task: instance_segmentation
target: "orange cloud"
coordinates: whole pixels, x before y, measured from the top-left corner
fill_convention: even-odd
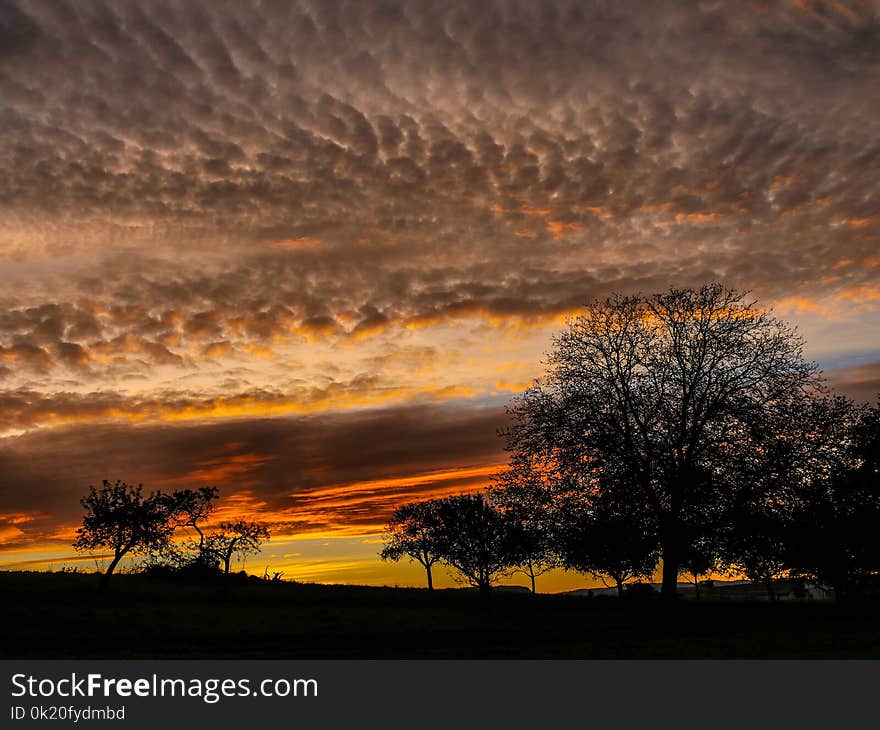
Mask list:
[[[533,381],[529,380],[510,382],[502,380],[498,380],[495,384],[496,390],[501,390],[513,392],[521,392],[531,385]]]
[[[309,491],[308,496],[313,499],[343,496],[347,497],[365,491],[396,489],[407,487],[423,486],[429,484],[438,485],[445,482],[487,477],[497,472],[503,466],[499,464],[491,464],[482,466],[456,468],[430,471],[408,476],[384,479],[377,479],[332,485]]]
[[[552,220],[547,222],[546,229],[553,234],[555,239],[560,240],[568,233],[583,228],[579,224],[571,222],[567,222]]]
[[[302,387],[292,392],[257,389],[227,396],[198,397],[188,393],[164,393],[153,396],[125,395],[115,393],[97,392],[84,395],[63,393],[54,396],[25,391],[7,399],[0,423],[0,433],[37,427],[113,421],[120,420],[134,422],[167,422],[224,419],[276,415],[307,414],[324,411],[340,411],[384,405],[418,402],[441,402],[446,400],[468,398],[482,393],[483,389],[454,384],[442,386],[390,385],[371,378],[356,378],[350,382],[334,382],[327,386]]]
[[[261,456],[250,453],[246,453],[203,461],[198,468],[184,475],[177,481],[192,482],[214,485],[221,485],[231,483],[246,484],[245,477],[276,458],[272,456]]]
[[[503,465],[494,463],[486,465],[460,467],[426,471],[405,476],[374,479],[341,483],[289,492],[290,506],[271,506],[252,489],[241,489],[223,497],[209,525],[246,516],[272,525],[273,535],[282,538],[289,535],[317,537],[346,535],[351,536],[368,535],[382,530],[393,509],[401,503],[476,491],[485,487],[490,479]],[[248,458],[242,462],[232,459],[230,471],[196,470],[173,482],[180,484],[218,483],[219,479],[247,474],[261,460]]]
[[[722,214],[715,212],[711,213],[679,213],[675,215],[676,222],[703,223],[709,223],[719,220],[724,217]]]
[[[21,529],[13,526],[7,526],[3,527],[0,527],[0,544],[11,542],[20,538],[25,534]]]
[[[848,218],[838,221],[839,225],[854,227],[859,228],[864,228],[872,225],[874,221],[874,217],[869,217],[865,218]]]
[[[214,358],[223,357],[231,355],[235,352],[235,349],[229,341],[218,341],[205,346],[201,350],[202,355],[208,358]]]
[[[312,251],[321,249],[324,243],[319,239],[309,236],[301,236],[293,239],[284,239],[271,243],[269,247],[279,249],[303,251]]]

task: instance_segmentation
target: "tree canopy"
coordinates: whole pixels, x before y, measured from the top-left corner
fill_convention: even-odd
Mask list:
[[[100,488],[90,487],[89,493],[80,501],[86,512],[73,544],[74,548],[79,551],[102,549],[112,550],[112,558],[103,576],[102,585],[106,585],[121,560],[128,554],[143,554],[160,549],[166,545],[174,531],[173,502],[169,496],[160,492],[144,493],[142,485],[133,486],[118,480],[114,483],[104,480]]]
[[[619,597],[623,595],[624,585],[628,580],[651,577],[658,562],[658,552],[656,531],[650,512],[641,505],[637,495],[624,495],[618,490],[604,490],[596,484],[594,492],[585,500],[582,495],[566,495],[555,512],[555,537],[553,541],[563,565],[567,568],[592,575],[602,580],[610,579],[617,588]]]
[[[270,535],[267,527],[262,523],[244,520],[222,522],[218,527],[206,536],[202,550],[209,555],[213,556],[221,563],[225,575],[229,575],[232,558],[236,555],[243,556],[258,552],[263,542],[269,539]]]
[[[142,485],[133,486],[121,481],[111,483],[105,480],[99,489],[92,486],[81,502],[86,511],[82,525],[77,531],[74,547],[77,551],[112,550],[112,558],[102,578],[103,587],[124,557],[131,555],[145,555],[150,569],[196,572],[217,572],[220,565],[228,575],[232,557],[257,552],[263,542],[269,538],[269,531],[264,524],[243,519],[224,522],[208,530],[205,524],[214,512],[219,492],[216,487],[177,490],[167,493],[158,491],[145,494]],[[199,539],[175,539],[176,529],[189,526]]]
[[[840,399],[821,404],[822,422],[810,434],[812,440],[820,442],[819,454],[811,464],[810,478],[797,492],[792,523],[787,536],[786,558],[794,573],[813,577],[834,587],[837,598],[845,600],[862,595],[867,581],[880,573],[880,425],[880,407],[859,409]],[[816,416],[806,422],[816,424]]]
[[[380,553],[381,559],[395,561],[407,557],[420,563],[426,571],[427,588],[433,591],[433,577],[432,568],[441,558],[441,547],[439,531],[439,522],[436,512],[436,503],[432,501],[404,503],[395,509],[386,525],[384,546]]]
[[[802,340],[790,327],[746,298],[744,293],[714,284],[697,289],[673,289],[650,296],[615,296],[591,303],[553,341],[545,377],[515,399],[509,409],[515,423],[508,435],[508,448],[522,458],[552,463],[555,479],[569,489],[577,485],[586,496],[597,474],[603,473],[602,492],[636,490],[656,529],[663,562],[663,595],[674,598],[681,564],[689,548],[690,536],[704,534],[706,527],[717,523],[739,486],[742,454],[749,452],[751,431],[775,404],[797,402],[818,386],[815,365],[804,360]]]
[[[546,475],[534,463],[527,460],[513,459],[508,467],[496,475],[488,491],[489,499],[504,515],[509,533],[508,538],[508,558],[513,570],[526,576],[529,580],[532,593],[536,593],[536,579],[541,575],[560,566],[561,562],[554,540],[556,535],[557,497],[545,479]]]
[[[488,598],[496,577],[508,570],[511,564],[510,532],[504,515],[491,504],[482,493],[457,495],[435,500],[440,550],[444,562],[456,570],[463,580],[478,588],[483,598]]]

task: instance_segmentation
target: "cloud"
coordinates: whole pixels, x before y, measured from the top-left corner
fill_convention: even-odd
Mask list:
[[[268,338],[323,322],[321,333],[362,332],[466,311],[525,316],[558,311],[606,289],[718,278],[759,288],[771,295],[877,283],[876,174],[878,101],[869,91],[880,81],[877,15],[866,5],[808,3],[784,8],[762,2],[730,7],[670,3],[633,12],[599,3],[560,3],[538,8],[506,3],[428,5],[418,2],[338,9],[335,4],[154,3],[82,6],[62,3],[8,5],[9,25],[17,30],[0,81],[4,93],[3,198],[8,211],[0,251],[11,262],[70,255],[81,295],[98,307],[136,301],[141,324],[168,303],[183,303],[182,339],[222,338],[236,327],[241,337]],[[351,311],[365,314],[348,329],[333,324]]]
[[[880,401],[880,362],[873,362],[864,364],[831,370],[827,372],[829,384],[836,390],[859,402],[866,402],[876,406]]]
[[[0,434],[15,433],[42,426],[61,426],[78,423],[166,421],[204,421],[219,418],[236,418],[347,410],[376,406],[448,401],[467,398],[475,394],[465,388],[452,385],[440,387],[401,385],[379,375],[365,374],[346,381],[329,379],[320,385],[309,385],[293,382],[282,388],[254,388],[213,396],[197,391],[170,389],[145,395],[134,395],[106,390],[81,393],[71,391],[46,394],[30,389],[8,389],[0,392]],[[228,388],[235,382],[220,384]]]
[[[506,421],[501,409],[440,407],[424,405],[374,411],[280,418],[245,419],[212,424],[144,425],[125,424],[77,425],[41,431],[0,442],[3,488],[0,492],[0,535],[13,547],[67,538],[81,515],[78,501],[89,485],[119,478],[154,490],[216,485],[222,489],[222,516],[246,514],[272,523],[277,533],[314,531],[367,532],[381,527],[393,507],[400,501],[481,488],[503,458],[502,442],[496,434]]]

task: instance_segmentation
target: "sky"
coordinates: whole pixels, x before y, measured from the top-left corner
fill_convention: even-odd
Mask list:
[[[269,522],[274,538],[245,568],[300,580],[411,585],[422,581],[418,566],[382,564],[377,558],[383,523],[400,502],[482,488],[504,461],[505,403],[541,374],[551,335],[593,298],[716,282],[743,289],[797,328],[832,385],[857,400],[875,400],[880,385],[880,2],[855,0],[778,2],[294,2],[1,0],[0,22],[0,568],[100,565],[101,557],[75,556],[70,545],[88,485],[118,478],[153,490],[216,485],[221,491],[220,514]],[[584,576],[556,575],[546,585],[559,588],[591,584]]]

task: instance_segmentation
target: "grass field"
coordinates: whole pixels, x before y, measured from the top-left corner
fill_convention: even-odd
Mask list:
[[[238,581],[227,591],[213,583],[192,584],[130,575],[115,576],[107,593],[99,594],[96,575],[0,572],[3,635],[0,650],[3,658],[693,658],[880,658],[880,605],[841,606],[830,603],[738,603],[682,601],[670,609],[653,600],[628,600],[496,593],[489,612],[470,591],[448,590],[429,594],[426,590],[264,582],[257,580]]]

